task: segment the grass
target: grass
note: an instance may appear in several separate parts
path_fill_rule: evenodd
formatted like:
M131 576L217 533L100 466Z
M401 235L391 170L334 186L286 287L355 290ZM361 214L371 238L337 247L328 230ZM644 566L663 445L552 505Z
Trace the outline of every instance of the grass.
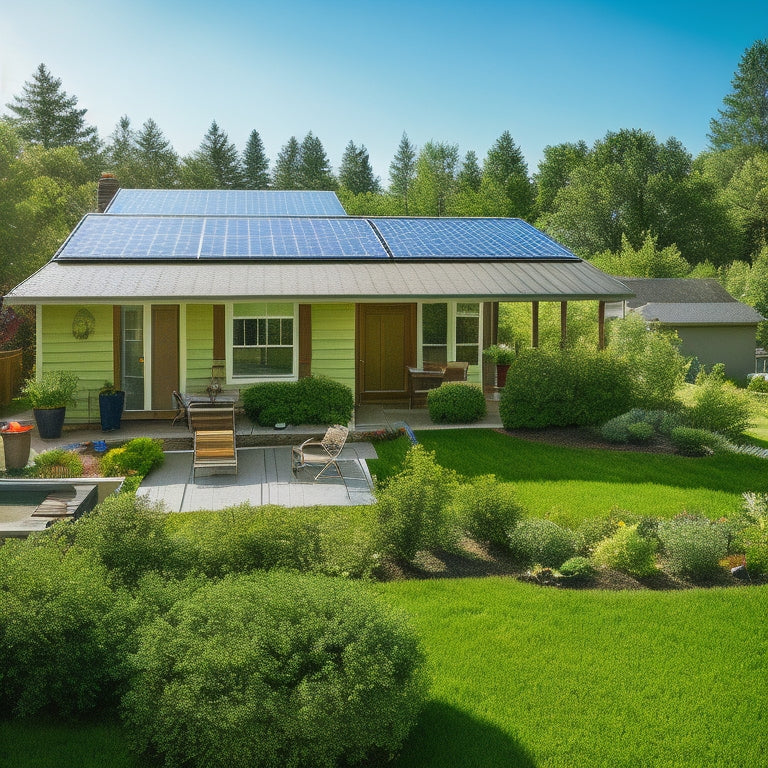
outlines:
M635 767L672 768L763 764L768 742L765 724L768 713L768 632L763 618L768 610L768 588L689 590L677 592L610 592L543 589L504 578L392 582L377 587L387 601L409 613L426 646L432 678L430 702L396 764L397 768L443 768L475 766L506 768Z
M670 517L683 510L700 511L714 518L729 514L737 507L743 491L768 492L768 466L765 460L749 456L728 454L700 458L555 446L523 440L493 430L474 429L470 430L436 430L419 432L417 438L428 448L435 451L438 463L467 476L493 473L500 479L516 483L520 500L532 515L554 517L565 523L575 524L587 517L605 515L615 507L641 515ZM406 438L377 444L379 459L369 462L371 472L381 480L397 472L409 445Z

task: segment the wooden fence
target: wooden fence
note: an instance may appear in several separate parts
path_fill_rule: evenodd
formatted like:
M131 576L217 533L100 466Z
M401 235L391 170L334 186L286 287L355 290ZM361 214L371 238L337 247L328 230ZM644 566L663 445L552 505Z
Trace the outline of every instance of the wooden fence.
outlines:
M0 407L7 405L19 394L19 389L22 382L22 349L6 351L0 351Z

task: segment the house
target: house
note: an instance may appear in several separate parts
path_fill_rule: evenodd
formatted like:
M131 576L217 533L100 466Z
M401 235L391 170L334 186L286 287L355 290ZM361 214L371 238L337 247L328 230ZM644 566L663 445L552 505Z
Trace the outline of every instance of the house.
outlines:
M602 332L604 302L629 298L627 287L591 266L527 223L517 219L446 219L348 216L332 192L145 190L118 189L113 179L102 178L99 191L99 213L87 213L48 264L13 289L4 299L10 304L33 304L37 310L37 368L69 368L79 376L83 390L78 408L68 409L68 420L88 418L88 404L105 379L116 381L127 393L125 418L162 417L172 408L172 391L202 392L209 383L213 364L223 366L227 389L267 380L289 380L313 374L328 376L352 387L357 403L407 400L407 367L454 360L469 362L468 380L482 383L482 348L495 341L498 301L533 302L532 340L537 343L538 301L599 301L601 310L597 318Z
M751 307L736 300L715 279L655 278L619 278L635 296L618 305L608 305L607 316L619 316L629 311L639 314L648 321L658 323L663 329L676 331L682 342L680 350L683 355L697 358L699 363L709 367L720 362L725 364L726 375L734 379L742 379L755 370L756 329L763 317Z

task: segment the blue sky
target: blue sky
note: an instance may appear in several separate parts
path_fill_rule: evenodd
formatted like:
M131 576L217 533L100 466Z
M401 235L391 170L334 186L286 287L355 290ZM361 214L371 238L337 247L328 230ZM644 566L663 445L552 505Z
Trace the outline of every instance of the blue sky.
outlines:
M310 130L320 137L335 168L349 139L367 146L376 173L387 183L388 167L404 130L418 147L430 139L458 143L461 153L473 148L481 159L503 130L510 130L534 173L545 145L584 139L590 144L610 130L637 128L652 131L661 141L675 135L694 156L706 147L710 119L717 114L743 51L757 39L768 37L768 1L737 0L727 3L649 1L624 5L616 2L442 2L296 1L270 2L129 0L121 3L48 0L26 3L0 1L0 110L43 61L88 111L87 118L106 138L123 113L138 127L151 116L182 155L196 148L214 118L241 150L251 130L259 130L271 160L292 134L300 139Z

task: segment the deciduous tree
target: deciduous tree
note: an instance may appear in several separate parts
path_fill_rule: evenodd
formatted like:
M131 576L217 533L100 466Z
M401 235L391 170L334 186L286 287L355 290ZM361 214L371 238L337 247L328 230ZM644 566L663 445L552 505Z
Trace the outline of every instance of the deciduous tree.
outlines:
M455 191L456 173L459 157L458 145L441 142L428 141L419 153L416 176L413 185L414 213L427 216L445 216Z

